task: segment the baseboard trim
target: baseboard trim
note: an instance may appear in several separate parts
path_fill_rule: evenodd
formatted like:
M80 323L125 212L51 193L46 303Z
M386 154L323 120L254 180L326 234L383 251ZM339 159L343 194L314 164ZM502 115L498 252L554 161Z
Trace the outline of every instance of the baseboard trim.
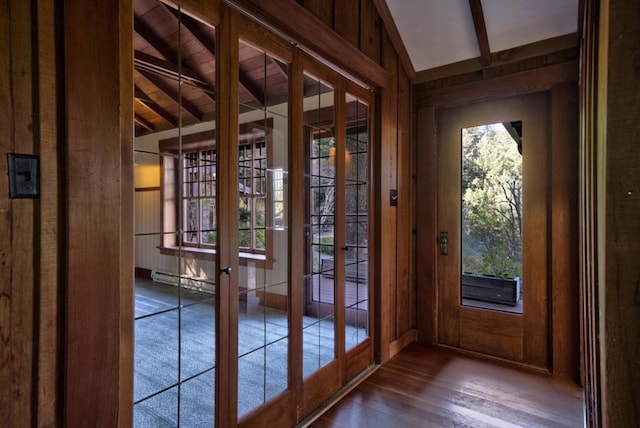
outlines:
M389 358L391 358L397 354L408 345L412 343L417 342L417 329L411 329L404 333L401 337L394 341L390 343L389 348Z

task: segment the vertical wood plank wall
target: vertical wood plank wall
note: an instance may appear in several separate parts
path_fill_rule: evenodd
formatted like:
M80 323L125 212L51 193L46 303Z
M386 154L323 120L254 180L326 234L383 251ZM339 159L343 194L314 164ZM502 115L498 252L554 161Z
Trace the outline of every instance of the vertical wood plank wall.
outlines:
M0 156L0 274L0 386L0 425L11 426L13 421L23 421L28 425L34 423L32 412L33 399L32 395L33 369L31 362L34 355L34 309L33 304L35 295L33 266L36 260L36 252L33 247L35 212L38 200L8 198L8 181L6 153L24 153L31 154L35 152L33 127L32 46L32 17L30 3L17 0L0 2L0 85Z
M0 1L0 134L0 386L0 426L15 426L15 420L24 426L53 426L59 418L58 391L60 319L59 310L61 265L60 260L60 226L57 88L54 24L56 10L53 0L39 1L36 5L20 0ZM41 194L39 199L8 199L7 153L37 154L41 156L40 186Z
M631 426L640 416L640 399L638 395L640 388L640 336L637 329L640 324L640 265L637 260L640 253L640 154L638 148L640 137L640 29L638 22L640 3L635 0L608 0L600 2L600 38L598 81L598 120L597 124L598 178L598 275L597 290L600 300L597 310L600 315L601 385L603 405L602 414L602 426Z
M0 426L51 426L62 423L65 413L67 426L118 426L131 419L131 397L121 391L131 391L132 279L132 173L125 166L132 164L130 125L125 119L130 111L129 98L131 81L125 74L131 68L130 39L131 0L102 2L98 5L75 0L30 2L21 0L0 0L0 76L0 103L0 255L0 386ZM382 359L387 359L414 335L414 316L411 229L412 166L405 164L412 156L410 84L389 41L373 0L351 0L346 3L330 0L286 0L293 6L304 7L326 25L327 32L337 34L377 64L388 64L388 86L380 90L380 100L392 102L375 134L384 136L381 149L387 157L378 160L385 193L373 204L384 211L379 217L382 233L377 245L386 252L379 275L385 278L378 298L384 305L381 322L386 331L380 344ZM41 198L34 200L9 200L5 153L35 153L41 155ZM86 377L69 389L67 380L86 366ZM388 190L396 187L400 196L397 207L390 207ZM64 61L61 41L66 40L66 76L61 73ZM199 0L180 0L185 4L205 4ZM87 117L103 117L103 121L87 121ZM67 25L61 27L63 8ZM63 78L70 84L64 94ZM68 328L66 332L61 321L66 318Z

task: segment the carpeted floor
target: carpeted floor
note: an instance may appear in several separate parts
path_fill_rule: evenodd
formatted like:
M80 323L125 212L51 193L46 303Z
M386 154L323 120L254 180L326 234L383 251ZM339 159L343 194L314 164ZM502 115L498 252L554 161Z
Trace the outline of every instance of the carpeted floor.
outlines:
M134 427L212 427L214 422L215 314L215 296L183 289L178 296L178 288L143 279L136 279L135 317ZM286 312L264 307L250 294L245 302L241 302L239 315L238 410L240 417L284 391L287 386L288 321ZM307 376L334 359L334 325L332 319L303 318L303 375ZM364 329L347 326L347 349L367 336Z

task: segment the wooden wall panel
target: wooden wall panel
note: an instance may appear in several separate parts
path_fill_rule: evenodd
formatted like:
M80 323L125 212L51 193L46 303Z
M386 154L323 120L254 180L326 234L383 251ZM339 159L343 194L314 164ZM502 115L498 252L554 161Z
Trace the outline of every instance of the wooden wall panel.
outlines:
M64 38L65 42L66 153L67 253L66 293L64 422L66 426L131 426L131 362L133 345L131 339L133 313L131 307L133 284L133 271L130 258L132 245L131 210L133 186L131 175L133 170L130 119L133 88L131 84L131 25L132 5L130 0L93 3L75 0L66 0L64 5L65 17Z
M577 88L574 82L554 86L551 91L551 127L552 131L551 158L551 259L552 339L552 366L554 374L579 382L579 346L578 323L579 318L578 267L578 187L578 159ZM570 287L562 286L571 283Z
M376 63L380 64L381 38L382 26L381 19L373 2L373 0L361 0L360 5L360 40L359 42L360 50Z
M58 11L54 0L38 1L38 102L37 144L42 161L41 172L40 222L37 226L40 239L39 276L37 282L37 301L39 305L38 324L38 375L36 387L38 404L36 417L38 426L54 426L59 419L59 372L58 368L61 363L61 311L60 307L62 260L61 254L62 230L62 219L60 199L60 156L59 137L58 81L56 74L58 62L56 55L58 47L55 40L55 25Z
M360 0L340 0L335 8L334 17L334 30L355 47L359 48L359 40L361 23L360 20Z
M333 29L334 21L334 0L302 0L301 4L309 11L319 19L323 23Z
M598 139L598 186L599 212L599 238L598 259L601 335L601 348L604 352L601 381L603 396L603 426L620 426L631 425L640 418L640 400L637 392L640 388L640 373L638 359L640 352L640 336L637 329L640 324L640 265L637 258L640 253L640 153L638 146L640 135L638 120L640 113L640 49L640 27L637 20L640 15L640 3L635 0L611 0L600 2L601 12L600 19L601 27L599 80Z
M413 327L413 314L412 309L415 298L412 279L413 241L411 214L412 204L411 196L412 178L411 164L412 160L410 126L411 128L411 84L405 74L400 72L398 76L397 155L397 187L398 195L397 218L397 247L396 254L397 260L396 281L397 285L396 312L396 338L400 337L406 332Z
M29 2L11 0L0 2L0 73L3 77L0 83L0 105L3 113L0 118L0 226L0 383L3 387L0 393L0 426L30 425L35 423L32 412L33 401L32 386L34 374L32 360L34 356L34 259L34 216L39 205L35 199L8 199L8 190L6 153L34 153L32 86L32 11Z
M380 284L379 294L381 303L378 315L380 320L379 332L380 336L380 362L386 361L390 357L389 346L396 337L396 310L397 288L396 278L397 214L397 208L390 206L389 199L390 191L397 188L398 88L398 59L389 37L385 34L382 40L382 65L390 74L388 85L380 90L380 143L379 174L380 198L377 202L380 233L378 252L380 270L379 274Z

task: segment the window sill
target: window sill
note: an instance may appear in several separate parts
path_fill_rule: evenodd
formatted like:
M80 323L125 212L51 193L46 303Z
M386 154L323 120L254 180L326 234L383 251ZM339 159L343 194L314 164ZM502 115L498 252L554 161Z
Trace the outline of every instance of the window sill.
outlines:
M186 246L181 247L171 246L159 246L160 254L174 256L178 256L181 252L191 254L195 259L212 261L212 257L216 254L216 249L210 249ZM256 254L243 252L239 252L239 259L262 261L268 260L265 254Z

